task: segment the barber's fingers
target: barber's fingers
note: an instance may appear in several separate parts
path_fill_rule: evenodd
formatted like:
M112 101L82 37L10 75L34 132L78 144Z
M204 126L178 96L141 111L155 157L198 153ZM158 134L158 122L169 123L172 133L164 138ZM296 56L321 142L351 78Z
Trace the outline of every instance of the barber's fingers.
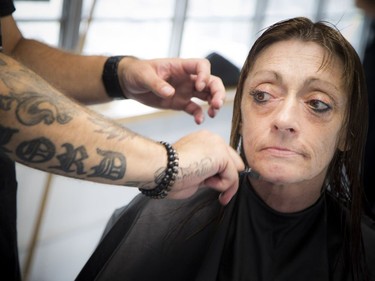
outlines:
M215 175L205 180L204 185L212 188L222 193L219 198L220 203L224 205L228 204L237 191L239 183L239 172L243 170L245 166L241 158L232 148L228 147L228 152L230 156L225 166Z
M184 65L184 69L186 72L191 74L193 80L195 80L195 87L196 91L201 92L206 92L210 93L210 99L208 100L210 105L209 114L212 117L214 117L217 110L221 108L225 99L225 87L222 80L218 77L211 74L211 66L210 62L206 59L199 59L197 60L185 60Z
M196 103L192 101L191 101L185 106L184 111L187 113L195 117L194 118L194 119L197 124L201 124L204 120L204 115L202 107Z
M182 59L181 62L182 67L185 73L187 73L194 77L195 83L195 89L198 91L203 91L209 83L210 82L211 74L211 66L210 62L206 59Z
M210 76L208 82L203 90L199 91L197 89L194 93L194 97L196 97L202 100L207 101L209 105L208 114L212 118L216 116L217 113L223 105L226 97L226 91L222 81L219 77L211 75ZM191 79L197 79L197 77L195 77Z
M159 73L150 71L147 81L148 88L160 97L165 98L171 97L172 95L176 94L174 86L165 81L171 79L186 79L186 81L192 79L192 82L196 91L200 92L205 90L210 83L213 83L216 88L220 86L221 80L212 82L212 76L210 73L210 64L208 60L204 59L174 59L169 60L152 60L155 64L155 69L162 67L164 75L158 76Z
M208 113L210 117L214 117L216 113L223 105L225 100L226 94L225 88L222 81L219 77L213 76L211 75L210 81L207 87L208 87L211 94L211 96L208 100L210 106L209 111Z

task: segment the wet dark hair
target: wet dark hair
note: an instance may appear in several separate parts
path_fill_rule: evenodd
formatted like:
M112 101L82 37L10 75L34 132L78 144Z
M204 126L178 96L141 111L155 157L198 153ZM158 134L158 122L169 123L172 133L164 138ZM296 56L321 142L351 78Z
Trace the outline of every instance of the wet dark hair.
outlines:
M273 44L281 41L292 40L300 40L304 42L313 42L324 48L326 52L322 67L331 62L333 58L337 58L343 63L342 78L348 97L347 105L340 137L344 143L345 151L337 150L330 164L326 178L329 183L329 192L349 210L348 235L345 239L348 249L345 258L346 266L352 267L354 280L360 280L359 276L363 276L365 270L363 262L362 240L361 229L363 176L362 176L364 153L368 123L368 101L362 64L356 52L352 46L334 26L324 22L313 22L307 18L299 17L276 23L265 30L255 42L248 55L241 72L234 102L231 136L231 146L236 149L240 143L241 103L245 81L256 60L263 51ZM245 156L242 151L241 156L246 164Z

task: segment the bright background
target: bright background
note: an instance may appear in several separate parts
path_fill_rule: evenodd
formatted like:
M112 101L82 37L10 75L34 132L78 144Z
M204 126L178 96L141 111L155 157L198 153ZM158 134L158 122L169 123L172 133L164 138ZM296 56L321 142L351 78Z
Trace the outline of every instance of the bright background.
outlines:
M367 31L367 25L361 12L354 7L354 0L160 0L51 0L49 1L15 1L17 10L14 15L24 36L40 40L52 45L70 49L75 52L86 54L133 55L142 58L169 57L204 57L213 52L217 52L240 68L252 43L262 29L277 21L296 16L306 16L314 20L325 20L335 24L361 54L363 50L363 40ZM125 205L138 193L136 189L91 183L51 175L17 164L19 186L18 199L18 223L20 259L25 281L54 281L73 280L85 263L96 246L107 221L114 209ZM196 126L191 117L182 113L154 110L131 101L120 101L92 107L92 109L117 120L128 128L157 140L175 141L185 134L203 128L216 132L228 140L229 136L233 89L228 89L229 97L223 109L214 120L208 118L202 126Z

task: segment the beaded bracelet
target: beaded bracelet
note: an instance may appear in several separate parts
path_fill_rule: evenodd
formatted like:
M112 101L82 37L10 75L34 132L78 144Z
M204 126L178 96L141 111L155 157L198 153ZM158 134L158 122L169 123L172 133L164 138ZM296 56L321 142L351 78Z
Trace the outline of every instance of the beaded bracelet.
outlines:
M122 91L118 75L118 66L121 59L125 57L126 56L110 56L106 61L104 65L102 76L102 80L108 96L114 99L126 99Z
M145 189L139 188L142 194L143 194L154 199L161 199L165 198L170 190L174 183L178 173L179 161L178 155L176 151L172 146L172 145L166 142L162 141L160 143L164 145L167 151L168 164L164 172L164 177L160 181L156 187L152 189Z

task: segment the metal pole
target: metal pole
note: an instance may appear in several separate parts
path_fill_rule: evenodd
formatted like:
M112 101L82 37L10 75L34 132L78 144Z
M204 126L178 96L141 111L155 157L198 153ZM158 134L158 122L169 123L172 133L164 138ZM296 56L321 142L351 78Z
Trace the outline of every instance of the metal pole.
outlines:
M183 35L188 5L188 0L175 0L175 9L174 13L172 30L169 51L169 56L172 57L179 57L180 55Z
M59 47L70 50L75 50L78 42L80 22L81 22L83 0L64 0L63 3L61 20L60 24L60 28Z

